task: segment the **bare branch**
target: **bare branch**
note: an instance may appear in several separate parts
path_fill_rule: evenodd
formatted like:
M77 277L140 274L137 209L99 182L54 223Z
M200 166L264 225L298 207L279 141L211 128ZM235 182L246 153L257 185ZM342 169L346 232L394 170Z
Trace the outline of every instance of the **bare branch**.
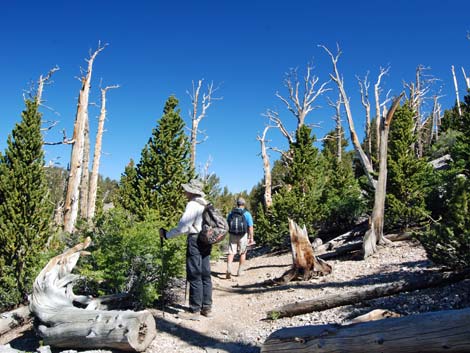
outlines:
M293 136L288 131L283 124L280 118L279 119L279 115L276 111L270 110L268 109L264 115L265 116L278 128L284 137L286 137L289 143L290 144L294 142Z
M348 121L351 139L354 147L358 155L364 170L366 174L371 185L375 187L376 183L373 177L373 170L372 165L369 159L363 150L358 138L357 134L355 130L353 118L352 113L350 106L349 99L345 91L343 79L342 79L338 69L337 64L339 58L341 54L341 52L338 45L336 56L326 47L323 45L318 46L322 48L327 52L328 56L329 55L333 65L333 74L330 74L331 79L337 84L346 113L346 116Z
M38 81L38 85L36 98L36 102L38 106L40 106L42 101L42 97L44 85L52 83L50 80L52 76L55 72L59 70L59 68L56 64L56 66L50 70L49 71L45 76L41 75L40 76Z
M288 96L287 98L283 96L277 91L275 95L285 104L287 108L297 119L297 131L303 124L304 126L306 116L317 107L312 105L314 102L320 95L332 89L327 88L329 81L322 83L318 89L316 88L319 78L313 75L312 74L313 66L309 63L306 68L306 74L303 79L302 90L300 81L298 78L297 69L291 69L285 74L284 84L288 91Z

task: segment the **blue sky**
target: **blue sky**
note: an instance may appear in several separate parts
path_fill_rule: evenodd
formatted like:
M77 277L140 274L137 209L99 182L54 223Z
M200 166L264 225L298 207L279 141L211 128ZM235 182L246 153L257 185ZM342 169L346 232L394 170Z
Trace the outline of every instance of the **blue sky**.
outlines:
M22 95L32 82L57 64L61 68L54 76L54 83L46 88L43 99L58 113L43 109L44 119L59 120L58 127L48 133L45 139L50 142L60 140L62 128L71 136L80 84L77 79L90 49L95 49L99 40L110 44L95 60L91 100L99 103L99 85L120 84L121 88L108 92L108 118L105 128L101 174L118 180L130 158L139 161L141 151L161 115L165 100L173 94L179 98L182 117L189 123L190 100L186 92L200 77L221 87L218 93L224 99L214 103L200 126L208 134L208 141L198 146L197 165L203 165L211 155L212 163L210 168L232 192L251 189L263 176L259 144L255 137L263 130L266 121L262 114L268 108L277 110L288 128L294 130L295 120L275 96L275 92L286 93L283 84L284 73L291 67L298 67L301 73L308 62L313 62L315 75L325 82L332 67L328 57L317 45L322 44L334 49L338 42L343 52L339 64L352 105L357 130L363 131L364 120L355 75L363 76L368 70L373 82L380 67L390 65L390 74L383 79L383 88L396 94L402 90L402 83L413 80L416 67L421 64L430 67L429 73L442 80L432 88L445 96L440 100L444 108L450 107L455 99L450 66L455 65L463 98L464 84L460 70L463 65L470 74L470 41L465 38L470 28L470 1L419 0L373 1L244 1L79 1L2 1L0 15L0 151L5 149L7 137L18 120L23 106ZM307 123L320 125L313 130L319 138L332 128L333 111L321 98L318 102L322 107L308 115ZM47 147L46 158L66 167L70 155L70 146ZM286 144L279 132L271 130L269 137L271 146L285 148ZM91 135L95 133L98 108L90 107ZM273 152L270 157L275 160L279 156Z

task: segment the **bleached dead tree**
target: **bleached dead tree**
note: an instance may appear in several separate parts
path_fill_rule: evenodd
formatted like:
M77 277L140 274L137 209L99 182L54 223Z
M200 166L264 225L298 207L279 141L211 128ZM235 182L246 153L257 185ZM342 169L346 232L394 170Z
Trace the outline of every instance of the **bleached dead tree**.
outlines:
M261 154L263 162L264 178L264 200L266 209L272 207L272 183L271 168L270 163L269 156L267 152L266 142L266 135L268 131L272 126L266 125L261 136L259 135L257 136L257 140L260 141L261 149Z
M190 142L190 159L191 165L194 169L196 166L196 146L206 140L207 136L202 140L198 142L198 134L203 132L199 130L199 125L202 119L207 116L207 111L214 101L224 99L221 97L215 97L214 94L220 87L214 87L213 81L209 84L208 84L206 92L201 92L202 85L204 80L200 79L196 86L194 80L192 83L192 92L187 92L191 100L192 109L190 113L192 125L191 127ZM202 98L200 97L202 93Z
M335 56L326 46L320 45L320 47L324 49L330 57L333 65L333 74L329 74L334 83L335 82L338 88L344 106L349 128L351 141L360 161L368 180L371 185L375 188L376 182L373 177L374 171L370 160L364 151L362 147L355 129L354 122L348 96L345 91L343 79L339 72L337 65L341 52L339 48L337 53Z
M36 103L39 107L42 103L42 96L45 83L46 84L47 84L51 83L50 79L55 72L59 70L59 66L56 66L50 70L45 76L41 75L40 76L38 82L36 98Z
M106 46L99 43L97 48L90 56L87 60L88 66L86 74L81 78L82 86L79 95L73 135L73 142L70 165L70 169L64 206L64 231L73 233L78 214L78 205L79 201L80 185L83 169L83 159L85 144L84 132L88 118L88 105L93 65L95 58Z
M101 89L101 106L94 148L93 161L88 193L88 199L86 217L88 221L92 220L95 214L97 192L100 162L102 146L102 141L104 130L104 124L107 116L106 103L106 94L108 90L113 89L119 88L119 85L112 85Z
M408 103L411 109L414 113L414 128L413 133L416 135L417 141L415 148L416 153L419 158L423 156L424 144L426 142L424 129L427 118L426 114L423 114L423 105L426 100L431 98L428 95L431 89L431 85L437 80L430 75L424 73L431 68L420 65L419 64L416 70L416 77L414 82L407 84L405 82L405 86L409 91Z
M470 77L466 75L466 73L464 67L461 67L462 71L466 85L467 92L468 91L470 90Z
M428 142L429 146L431 144L433 140L438 142L439 136L439 128L441 123L442 115L442 110L441 105L438 101L438 99L442 97L434 94L433 101L434 101L433 105L432 114L431 112L432 125L431 129L430 138Z
M453 79L454 86L456 97L456 103L458 111L460 118L462 115L462 113L460 105L460 101L458 85L454 67L452 64L451 68Z
M335 134L334 138L336 143L336 158L339 164L340 161L341 163L342 157L343 131L343 130L341 118L341 107L342 103L341 96L338 98L335 103L328 98L328 104L335 109L335 116L334 114L333 119L335 122Z
M381 108L383 108L388 101L388 93L386 98L382 104L380 101L380 95L382 91L381 87L381 83L383 76L388 74L390 67L384 68L380 67L380 71L378 75L376 83L374 85L375 108L376 110L375 124L376 132L376 157L379 161L379 154L380 142L379 138L380 134L380 124L379 122L382 116L381 112Z
M297 123L296 132L305 124L305 119L310 112L317 108L313 105L316 99L323 94L331 89L327 88L328 81L321 84L317 90L318 77L312 74L313 66L308 63L306 70L306 74L303 78L302 83L298 78L297 69L292 69L287 73L284 80L284 84L288 91L288 97L284 97L278 92L276 92L276 96L285 104L287 108L297 119Z
M84 136L83 134L84 141L84 145L82 161L82 173L80 183L80 188L79 192L80 198L79 204L80 208L80 217L85 220L87 217L88 198L89 180L90 145L90 134L89 121L88 116L85 122Z
M365 173L370 183L375 188L375 196L374 207L370 222L369 229L364 238L363 243L363 254L365 258L372 254L376 249L377 243L385 243L383 235L383 225L385 194L386 190L387 160L388 135L391 122L395 111L399 105L403 94L396 98L387 114L386 118L380 117L377 123L380 128L377 137L379 143L379 173L378 180L373 179L374 172L371 161L363 150L354 127L354 123L348 95L346 93L344 86L344 79L340 73L337 64L342 51L338 48L335 56L326 46L320 45L330 57L333 67L333 72L330 76L337 86L345 109L349 127L352 143L362 165ZM377 83L381 78L389 69L381 69ZM378 110L379 117L381 116L380 110L381 104L375 105ZM374 92L379 92L378 87ZM374 86L379 87L379 85Z
M400 101L404 94L403 92L399 97L395 98L390 109L387 114L386 118L381 119L380 125L379 172L377 184L374 196L374 205L369 229L364 236L363 243L363 254L365 258L376 252L377 248L377 244L384 244L387 242L383 235L384 213L385 205L387 174L387 166L388 140L390 125L396 110L400 104Z
M368 71L362 81L358 76L357 78L360 88L361 98L361 102L365 110L366 117L365 128L365 138L367 145L367 150L366 152L369 159L372 155L372 149L371 126L371 105L369 99L369 94L370 82L368 78L369 74Z

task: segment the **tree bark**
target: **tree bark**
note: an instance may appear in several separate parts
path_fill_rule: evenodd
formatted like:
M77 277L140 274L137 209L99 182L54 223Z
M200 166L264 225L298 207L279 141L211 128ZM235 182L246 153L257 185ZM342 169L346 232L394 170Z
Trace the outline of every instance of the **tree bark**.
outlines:
M274 332L266 340L261 349L261 353L284 352L326 352L330 353L341 352L359 353L368 352L392 353L396 352L409 353L419 352L423 353L430 352L470 352L470 308L459 310L439 311L398 318L392 318L344 326L334 325L309 326L285 328Z
M271 170L269 156L266 149L266 134L270 127L271 126L266 126L263 132L262 136L257 137L258 141L260 141L261 149L261 154L263 162L264 176L264 201L266 209L270 208L272 205L272 183Z
M454 67L452 64L451 69L453 78L454 86L456 97L456 103L458 111L460 118L462 115L462 113L460 105L460 101L458 85Z
M90 245L91 239L87 238L84 242L51 259L35 280L30 301L31 312L39 319L37 330L46 345L64 348L100 348L105 347L128 351L144 351L156 335L155 321L152 315L147 311L134 312L130 311L118 311L92 310L102 302L98 297L98 304L92 297L73 294L73 283L80 277L71 273L81 255L87 254L84 250ZM87 305L86 309L75 307L75 303Z
M383 236L383 228L384 212L386 192L387 168L388 136L391 122L394 114L400 103L403 93L395 99L387 115L386 119L383 123L380 133L380 145L379 174L375 194L374 206L372 214L370 227L364 236L363 245L363 249L364 259L376 252L378 243L385 243L386 241Z
M80 184L80 204L79 202L80 210L80 217L83 219L87 219L88 202L89 188L89 179L90 171L89 173L90 150L90 136L89 121L88 116L85 122L84 136L84 144L82 166L82 172Z
M416 279L406 279L391 283L373 285L363 289L351 291L344 293L326 295L318 298L285 305L268 312L267 317L289 317L309 313L315 311L321 311L341 306L354 304L368 300L421 289L437 287L446 285L460 281L470 276L470 271L465 271L461 272L456 272L434 273L430 275L425 275Z
M92 54L88 60L88 67L86 75L81 79L82 87L79 94L76 117L74 126L72 150L69 175L66 194L64 204L64 231L71 233L74 231L78 213L78 208L80 188L80 183L83 170L84 138L84 132L88 115L88 103L92 74L93 64L96 57L104 48L99 44L98 49Z
M95 215L96 201L98 182L100 161L101 155L102 144L102 140L104 129L104 125L106 118L106 94L107 90L120 87L116 85L117 86L108 86L101 89L101 107L96 136L94 150L92 170L90 178L89 192L88 201L88 206L86 214L86 217L89 222L91 222Z

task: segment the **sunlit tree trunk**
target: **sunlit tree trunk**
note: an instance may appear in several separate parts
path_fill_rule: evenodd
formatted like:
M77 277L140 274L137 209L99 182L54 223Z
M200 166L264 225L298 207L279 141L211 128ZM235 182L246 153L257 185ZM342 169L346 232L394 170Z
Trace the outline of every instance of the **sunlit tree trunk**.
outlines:
M87 214L87 218L89 222L93 219L95 214L97 191L99 172L100 161L102 145L102 140L104 129L104 125L106 118L107 111L106 110L106 94L107 90L120 87L116 85L114 86L108 86L101 89L101 107L96 136L96 139L94 149L93 164L90 179L88 202Z
M99 44L97 49L90 57L87 61L88 67L86 75L81 79L82 87L79 94L76 117L74 125L73 142L68 182L64 205L64 231L72 233L74 230L78 214L78 205L79 201L80 185L83 169L83 159L85 144L84 133L88 116L88 104L92 73L93 64L96 57L105 47Z
M399 97L395 99L390 110L388 112L386 119L383 120L381 124L380 136L379 173L375 194L374 205L369 229L364 236L363 245L363 250L364 258L365 258L376 252L376 247L378 243L385 243L386 241L383 234L384 210L385 206L387 171L388 134L389 136L390 125L394 114L400 103L403 93Z
M272 205L272 180L270 163L269 156L267 153L266 144L266 134L271 126L266 126L263 132L262 136L257 137L258 141L260 141L261 149L261 154L263 162L264 176L264 199L266 208L270 208Z

